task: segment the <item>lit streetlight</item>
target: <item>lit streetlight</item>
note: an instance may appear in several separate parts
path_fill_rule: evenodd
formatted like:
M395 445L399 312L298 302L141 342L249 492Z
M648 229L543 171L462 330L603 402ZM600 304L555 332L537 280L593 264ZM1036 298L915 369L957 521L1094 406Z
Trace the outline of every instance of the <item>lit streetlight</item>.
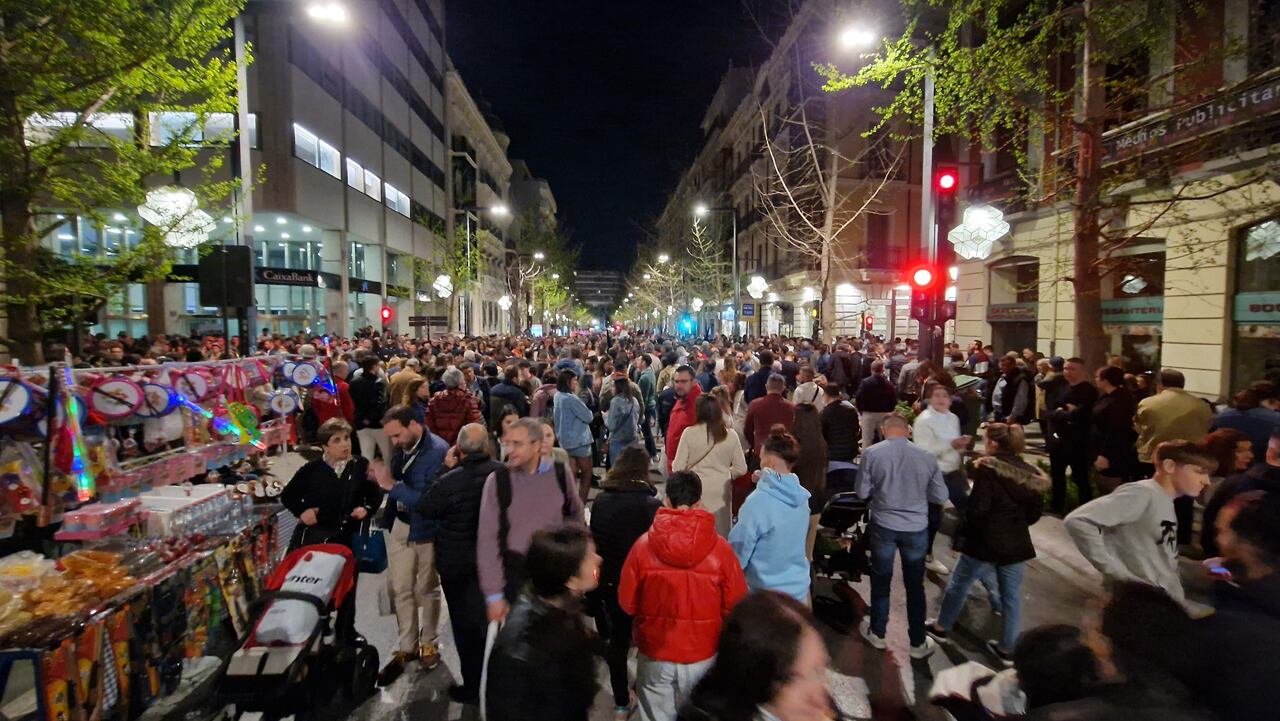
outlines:
M541 261L545 259L545 254L540 251L533 253L534 260Z
M658 263L664 264L670 261L670 256L665 253L661 253L657 258Z
M850 49L868 48L875 44L877 37L873 31L865 27L858 25L849 25L842 29L839 35L839 42L842 47Z
M349 18L346 6L336 0L311 2L307 8L307 15L315 20L335 24L346 24Z

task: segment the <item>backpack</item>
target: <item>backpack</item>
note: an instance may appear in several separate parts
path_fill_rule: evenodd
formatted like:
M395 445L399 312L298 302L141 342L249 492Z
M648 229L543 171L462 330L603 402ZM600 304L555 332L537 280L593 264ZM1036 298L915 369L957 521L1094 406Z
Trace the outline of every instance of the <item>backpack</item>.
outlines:
M508 546L508 538L510 530L509 509L512 499L512 489L510 469L504 465L495 471L495 477L499 512L498 543L506 582L505 593L508 601L513 603L517 596L527 577L524 553L513 551ZM557 461L554 465L555 476L563 498L561 513L562 520L569 520L573 514L573 509L566 467Z

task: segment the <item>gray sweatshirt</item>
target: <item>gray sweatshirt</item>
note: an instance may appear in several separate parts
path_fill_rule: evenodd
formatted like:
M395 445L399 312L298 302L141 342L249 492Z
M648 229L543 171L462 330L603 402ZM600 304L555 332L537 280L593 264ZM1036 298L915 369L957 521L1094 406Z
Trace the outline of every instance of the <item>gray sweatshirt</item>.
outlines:
M1078 508L1066 517L1065 524L1081 554L1110 581L1135 580L1162 588L1174 599L1183 602L1185 598L1177 566L1177 524L1172 497L1153 479L1120 485L1113 493L1096 499Z

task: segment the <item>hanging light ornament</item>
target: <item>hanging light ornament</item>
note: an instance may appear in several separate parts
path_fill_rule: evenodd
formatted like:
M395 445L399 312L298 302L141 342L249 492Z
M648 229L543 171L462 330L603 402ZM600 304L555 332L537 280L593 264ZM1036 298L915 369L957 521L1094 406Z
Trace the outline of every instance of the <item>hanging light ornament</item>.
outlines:
M165 230L165 243L174 248L193 248L208 240L209 235L217 226L215 221L210 215L199 209L197 196L189 189L173 186L148 191L145 203L137 207L139 215L148 222Z
M984 259L990 256L996 242L1010 233L1010 224L1003 219L1002 211L990 206L981 205L965 208L962 223L948 233L948 239L955 247L956 254L968 260Z

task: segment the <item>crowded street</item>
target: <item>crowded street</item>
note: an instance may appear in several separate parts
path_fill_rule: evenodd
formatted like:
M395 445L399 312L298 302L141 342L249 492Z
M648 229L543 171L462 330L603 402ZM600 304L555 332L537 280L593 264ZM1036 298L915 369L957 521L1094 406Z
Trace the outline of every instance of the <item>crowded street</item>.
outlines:
M537 0L0 0L0 721L1278 721L1280 706L1280 0L670 0L590 4Z

